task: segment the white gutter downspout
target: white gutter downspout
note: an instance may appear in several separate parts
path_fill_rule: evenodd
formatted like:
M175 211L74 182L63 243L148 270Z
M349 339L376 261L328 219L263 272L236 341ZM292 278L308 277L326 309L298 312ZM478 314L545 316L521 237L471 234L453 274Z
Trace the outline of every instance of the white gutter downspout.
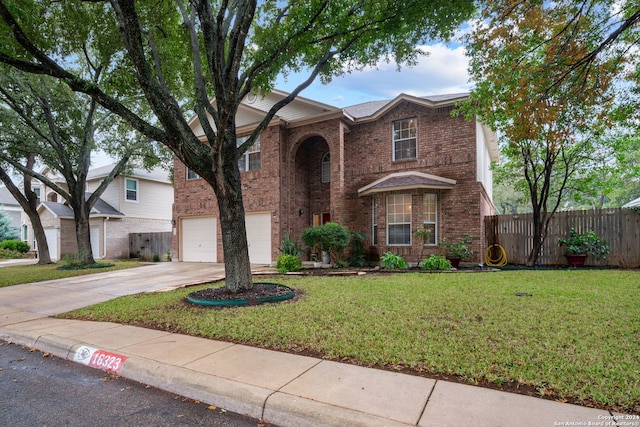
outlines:
M103 224L103 254L102 259L106 258L107 246L107 223L110 219L109 215L104 219Z

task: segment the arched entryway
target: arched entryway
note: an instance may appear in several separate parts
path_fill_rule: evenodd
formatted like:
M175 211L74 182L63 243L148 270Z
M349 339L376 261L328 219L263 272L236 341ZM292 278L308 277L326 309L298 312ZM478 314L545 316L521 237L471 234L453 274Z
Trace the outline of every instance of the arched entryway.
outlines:
M331 220L331 156L329 146L326 140L319 136L311 136L300 143L293 157L294 169L292 180L292 210L296 219L292 225L292 237L300 236L304 228L314 225L320 225Z

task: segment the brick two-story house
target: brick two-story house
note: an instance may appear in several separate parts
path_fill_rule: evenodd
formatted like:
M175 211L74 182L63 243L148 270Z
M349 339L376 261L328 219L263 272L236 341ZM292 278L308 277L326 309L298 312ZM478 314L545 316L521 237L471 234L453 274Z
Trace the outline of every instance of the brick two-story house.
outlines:
M402 94L392 100L370 102L345 108L338 108L300 97L283 109L260 136L259 142L240 159L250 257L252 263L272 263L277 257L282 236L289 235L299 241L304 228L332 220L367 235L367 245L379 254L390 251L416 264L420 257L439 252L437 243L442 237L455 238L470 232L477 236L473 243L476 261L480 259L484 234L483 217L493 213L491 162L497 160L498 153L495 134L482 124L451 115L455 103L466 98L467 94L418 97ZM181 261L224 262L222 250L216 200L212 188L176 159L174 166L175 198L173 210L174 230L173 251ZM243 101L237 117L237 133L240 139L249 133L269 107L284 96L284 92L274 91L264 97L250 96ZM426 245L412 234L417 228L429 228L432 232ZM190 126L204 140L203 131L195 117Z

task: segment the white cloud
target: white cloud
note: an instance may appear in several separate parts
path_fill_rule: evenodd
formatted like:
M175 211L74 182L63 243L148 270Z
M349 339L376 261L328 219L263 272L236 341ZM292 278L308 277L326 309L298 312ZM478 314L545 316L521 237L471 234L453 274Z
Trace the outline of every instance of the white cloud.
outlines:
M373 100L390 99L402 93L420 96L464 92L469 91L471 87L467 71L468 61L465 55L463 46L450 47L441 43L421 47L428 55L421 57L416 65L412 67L403 66L399 72L395 63L381 63L375 68L371 67L364 70L336 78L328 85L323 85L317 82L303 92L301 96L338 106L345 106ZM279 87L286 91L288 85Z

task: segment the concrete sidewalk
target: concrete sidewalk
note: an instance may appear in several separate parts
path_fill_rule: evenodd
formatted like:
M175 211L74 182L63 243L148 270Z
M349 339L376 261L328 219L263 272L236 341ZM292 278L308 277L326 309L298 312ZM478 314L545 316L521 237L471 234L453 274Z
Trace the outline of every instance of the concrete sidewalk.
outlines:
M225 273L220 265L198 265L163 263L148 267L0 289L0 338L64 358L114 371L128 378L280 426L515 426L616 425L613 412L599 410L459 384L344 364L319 359L112 323L90 322L49 318L48 315L126 294L174 287L185 281L196 283ZM55 292L64 293L63 297L54 300ZM42 295L39 299L33 287L38 287Z

